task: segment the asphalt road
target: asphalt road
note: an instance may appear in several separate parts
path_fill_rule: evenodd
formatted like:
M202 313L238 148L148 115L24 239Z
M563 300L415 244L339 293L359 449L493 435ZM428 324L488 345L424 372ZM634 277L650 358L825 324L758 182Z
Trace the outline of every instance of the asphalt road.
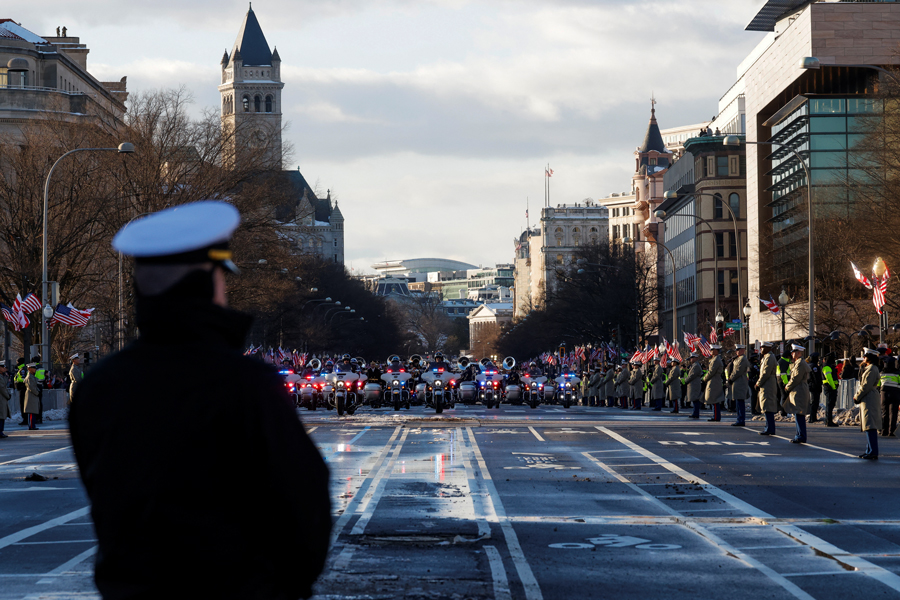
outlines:
M332 411L299 412L331 469L335 517L334 542L327 569L316 588L316 598L698 598L900 598L900 505L897 501L900 438L880 438L882 459L874 463L856 458L864 449L865 437L857 428L809 426L809 445L789 444L794 424L779 424L779 438L759 437L760 423L744 428L731 427L728 413L722 423L689 420L686 415L578 407L503 407L498 410L459 406L439 417L426 409L364 411L341 419ZM30 433L15 427L0 448L0 598L96 598L89 576L95 542L65 429L52 426ZM36 470L50 479L29 483L23 477Z

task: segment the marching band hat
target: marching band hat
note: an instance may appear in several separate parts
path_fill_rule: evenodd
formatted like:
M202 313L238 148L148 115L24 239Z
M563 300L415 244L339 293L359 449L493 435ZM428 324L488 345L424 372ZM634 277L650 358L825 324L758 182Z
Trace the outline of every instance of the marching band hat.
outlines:
M877 349L868 348L864 348L864 355L872 355L878 357L879 353Z
M795 352L800 351L798 352L803 352L807 349L804 346L796 344L791 344L791 352Z
M133 256L138 263L164 265L180 265L213 262L234 273L240 272L232 261L232 253L227 245L240 222L240 214L234 206L220 201L199 201L166 209L134 221L121 228L112 241L113 248L124 255Z

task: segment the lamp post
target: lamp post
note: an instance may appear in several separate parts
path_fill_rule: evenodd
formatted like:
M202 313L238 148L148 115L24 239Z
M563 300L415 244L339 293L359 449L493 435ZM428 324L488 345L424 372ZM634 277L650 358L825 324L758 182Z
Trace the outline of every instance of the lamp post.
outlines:
M685 195L696 196L706 196L721 200L722 205L728 212L732 220L735 239L736 259L737 263L736 266L738 278L738 305L739 307L743 299L741 280L742 282L741 253L741 247L739 233L736 216L728 204L721 197L711 193L705 192L693 192ZM669 191L664 194L665 199L673 199L678 197L677 193ZM718 294L718 270L717 268L715 280L716 291ZM717 260L717 250L714 249L714 254ZM725 139L727 145L728 136ZM743 331L740 339L743 339Z
M807 187L808 231L808 266L809 274L808 278L809 296L809 325L808 329L809 343L809 355L815 351L815 308L814 241L813 190L809 169L806 163L793 147L773 142L752 142L744 140L744 144L755 145L786 146L799 162L803 169L806 177ZM723 142L724 146L740 146L741 142L740 138L736 136L726 136Z
M742 310L744 317L744 321L742 324L742 329L747 328L746 337L747 345L749 345L750 336L749 333L749 319L752 312L752 308L748 300Z
M350 310L350 306L340 306L340 302L336 302L337 306L330 308L326 310L324 315L323 320L328 321L328 315L333 311L338 310L336 311Z
M790 299L783 287L777 299L780 308L781 318L781 353L783 356L785 341L785 306L789 303Z
M344 309L339 310L332 315L327 324L330 326L336 317L341 314L345 314L349 313L352 314L356 312L355 309L349 309L349 307Z
M706 220L694 214L679 214L672 216L683 217L689 217L701 222L707 226L711 234L715 235L710 223ZM719 301L718 284L714 277L714 312L719 313ZM716 274L718 274L718 255L714 246L713 250L714 260L714 269ZM654 214L659 219L664 220L668 214L663 210L657 210ZM668 199L678 198L674 192L665 192L664 197ZM714 244L715 247L715 239Z
M135 151L133 144L126 142L120 144L115 148L76 148L65 153L56 160L49 170L45 181L43 199L43 237L42 260L42 335L41 339L42 353L41 361L45 369L50 370L49 320L53 317L54 307L49 306L48 263L48 237L49 205L49 189L52 176L55 169L65 157L77 152L91 152L113 151L123 154L129 154Z
M627 244L632 242L637 243L641 243L654 244L664 249L668 254L672 262L673 288L673 292L672 296L673 300L673 342L677 344L678 343L677 310L677 289L676 274L677 268L674 256L670 250L664 245L656 241L652 242L647 240L639 240L627 237L623 238L623 243Z

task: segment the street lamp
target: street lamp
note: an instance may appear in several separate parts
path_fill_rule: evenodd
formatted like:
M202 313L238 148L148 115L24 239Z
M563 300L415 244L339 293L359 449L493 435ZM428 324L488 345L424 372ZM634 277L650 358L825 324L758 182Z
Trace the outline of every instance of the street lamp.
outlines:
M720 196L711 193L703 192L692 192L685 195L694 196L705 196L720 200L723 208L727 210L732 220L735 239L736 259L737 263L736 266L738 278L738 307L743 299L741 280L742 282L741 251L741 247L738 227L737 218L727 202ZM665 199L675 199L679 195L675 192L669 191L664 194ZM717 294L718 292L718 269L714 281ZM714 254L717 260L717 250L714 248ZM727 145L728 136L725 139ZM743 341L743 333L741 338Z
M333 314L327 323L330 327L331 324L334 320L334 318L341 314L349 313L352 314L356 312L355 309L349 309L349 307L344 309L339 310Z
M43 365L49 372L50 366L49 320L53 317L54 307L49 307L48 262L48 243L49 187L54 170L63 159L73 153L91 151L95 152L108 151L113 151L123 154L134 153L135 149L132 143L122 142L115 148L76 148L65 153L56 160L49 170L45 181L43 203L43 237L42 260L42 302L44 306L42 313L42 333L41 344L42 348L41 357Z
M656 241L640 240L633 240L626 236L623 240L623 244L628 244L632 242L641 243L654 244L664 249L668 254L672 262L673 288L672 299L673 297L673 343L678 344L677 311L677 292L676 271L677 267L674 256L670 250L664 245Z
M683 214L679 213L672 216L683 217L691 217L701 222L707 226L711 234L715 235L710 223L706 220L696 215L690 214ZM714 277L714 312L719 313L719 303L718 282ZM718 254L715 247L715 239L713 236L713 248L715 277L718 277ZM661 220L664 220L668 214L663 210L658 210L653 214ZM668 191L663 195L667 200L677 198L677 193Z
M790 299L783 287L777 299L780 308L781 318L781 353L783 356L785 340L785 306L789 303Z
M807 185L808 231L808 264L809 274L808 278L809 294L809 325L808 330L809 340L809 354L813 353L815 349L815 306L814 243L813 190L809 169L806 163L793 147L773 142L753 142L744 140L744 144L755 145L765 145L787 147L803 168L806 177ZM740 146L741 142L740 138L736 136L726 136L723 142L724 146Z
M742 329L747 327L746 337L747 345L749 345L749 338L750 340L749 331L749 319L752 313L752 307L750 307L749 298L742 311L744 316L744 323L742 323Z

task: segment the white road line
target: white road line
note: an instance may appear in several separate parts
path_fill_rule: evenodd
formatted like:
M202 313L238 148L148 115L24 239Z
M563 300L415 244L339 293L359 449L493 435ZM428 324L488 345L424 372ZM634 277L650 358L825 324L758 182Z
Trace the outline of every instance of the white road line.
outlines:
M389 478L404 443L409 433L410 429L404 429L402 434L398 442L395 446L389 461L379 472L370 484L369 491L365 494L362 503L357 511L362 513L351 531L351 535L362 535L368 523L371 519L383 493L386 486L386 481L385 474Z
M69 571L74 567L93 556L97 551L98 547L94 546L78 555L54 569L45 574L44 577L53 577L61 575ZM53 583L55 580L51 578L40 580L36 583L40 584Z
M640 463L636 464L612 464L612 466L619 467L626 467L647 466L656 466L656 463Z
M800 445L821 450L840 455L852 458L858 458L858 455L851 454L827 448L808 443L804 443ZM791 438L786 437L782 436L774 435L768 437L772 437L784 440L790 442Z
M19 542L13 545L34 545L57 544L84 543L95 543L98 541L95 539L86 539L82 540L73 540L51 541L27 542Z
M38 525L24 529L0 539L0 549L4 548L43 531L89 514L91 507L85 507L67 514L50 520Z
M34 458L48 454L65 450L71 449L73 446L66 446L64 447L36 454L5 462L0 463L0 466L28 461Z
M528 429L536 438L539 441L543 442L546 440L541 436L539 435L537 431L533 427L529 426Z
M747 565L760 571L800 600L814 600L814 598L770 568L753 558L741 552L705 528L696 523L684 518L683 525L709 540L723 551L732 554L736 558ZM640 494L648 500L654 503L663 510L675 516L681 516L680 512L670 507L635 484L598 459L586 452L582 454L603 469Z
M798 573L787 573L781 575L784 577L795 577L818 576L831 575L854 574L861 574L857 571L840 570L842 571L822 571L818 572Z
M399 434L402 428L401 426L397 426L390 438L383 448L371 471L361 485L356 495L347 506L342 514L335 523L332 530L331 541L331 545L333 546L348 522L355 514L356 509L361 501L365 491L371 487L372 473L378 473L379 467L383 467L385 460L391 449L392 444Z
M78 489L74 487L27 487L29 488L13 489L0 489L0 493L22 492L43 491L50 491L69 490Z
M306 430L306 433L309 434L313 432L319 428L317 425Z
M484 498L488 495L485 493L473 493L478 487L478 482L475 477L469 457L472 453L471 448L464 435L456 437L457 444L462 441L465 452L460 452L457 447L457 455L459 456L465 472L469 491L468 496L472 502L474 514L479 517L484 517L477 520L478 532L479 537L487 537L491 532L489 522L498 522L495 515L486 509Z
M507 577L499 551L493 546L483 546L483 548L489 561L493 580L494 596L495 600L511 600L511 596Z
M538 583L524 555L513 527L507 516L499 495L493 482L471 427L466 427L465 429L470 441L472 450L481 470L481 480L489 495L489 499L503 532L506 543L520 580L522 582L527 600L543 600L543 596Z
M775 517L724 491L647 450L605 427L598 426L597 429L639 453L656 462L661 466L687 480L696 482L708 492L750 516L761 519L776 530L838 561L854 568L879 581L894 590L900 592L900 576L874 564L856 555L841 549L794 525L778 523Z

